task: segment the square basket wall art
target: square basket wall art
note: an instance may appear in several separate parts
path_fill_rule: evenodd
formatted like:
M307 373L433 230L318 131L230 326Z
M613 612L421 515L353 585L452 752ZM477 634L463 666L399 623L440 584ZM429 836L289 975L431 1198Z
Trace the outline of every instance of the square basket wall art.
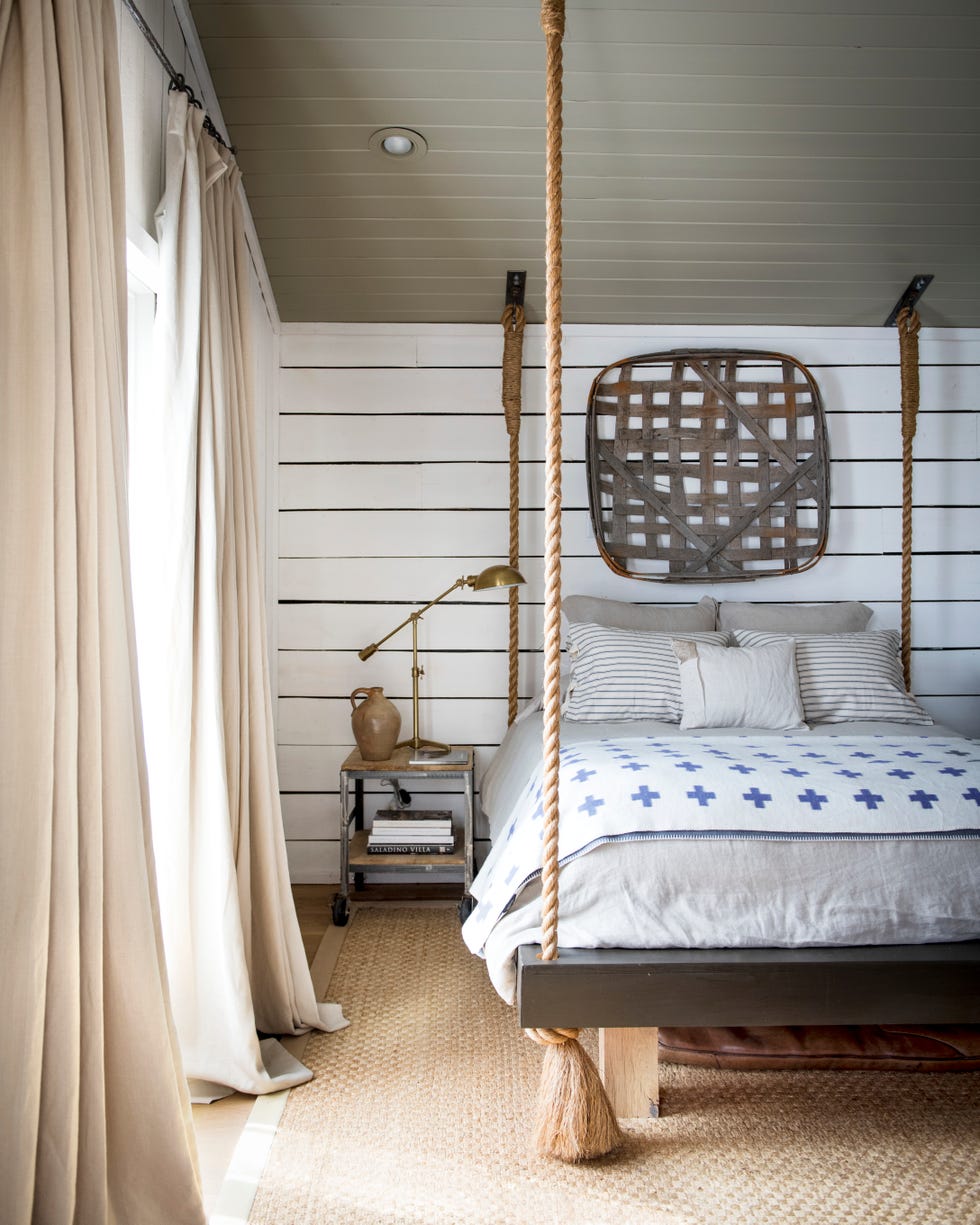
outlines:
M819 390L809 371L792 357L764 351L677 350L622 359L603 370L592 384L587 413L587 468L591 519L601 555L613 571L629 577L672 582L739 581L800 572L815 564L825 551L829 508L829 468L825 418Z

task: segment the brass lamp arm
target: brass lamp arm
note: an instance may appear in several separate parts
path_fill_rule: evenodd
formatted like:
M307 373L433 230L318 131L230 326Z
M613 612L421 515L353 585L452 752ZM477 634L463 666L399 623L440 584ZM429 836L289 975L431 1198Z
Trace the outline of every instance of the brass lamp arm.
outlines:
M359 652L359 658L364 661L371 657L381 646L407 625L420 619L425 612L445 598L454 591L464 586L473 586L477 576L462 576L451 586L420 609L413 612L391 631L376 642L368 645Z
M376 642L370 644L358 652L359 658L365 662L386 642L407 625L412 624L412 688L413 732L412 739L395 745L396 749L408 746L417 750L426 745L445 752L450 747L439 742L424 740L419 736L419 678L424 673L418 662L418 624L423 614L459 588L468 587L479 590L501 587L511 587L523 583L524 579L518 571L509 565L491 565L476 575L462 576L442 593L419 609L414 611L397 626Z

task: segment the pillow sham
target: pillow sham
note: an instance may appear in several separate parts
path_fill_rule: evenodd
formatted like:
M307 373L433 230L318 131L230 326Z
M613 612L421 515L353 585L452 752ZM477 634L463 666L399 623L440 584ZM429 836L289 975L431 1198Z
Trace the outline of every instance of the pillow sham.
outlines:
M791 730L805 727L793 641L788 639L763 646L735 649L675 640L672 645L678 658L682 707L680 726L682 730L709 727L744 727L775 730Z
M594 722L621 722L644 719L653 719L676 723L680 721L681 707L679 665L671 644L678 634L601 626L591 623L572 623L568 631L568 644L571 663L571 679L562 712L571 721ZM682 639L722 647L729 637L719 631L683 633Z
M584 622L616 628L652 631L716 631L717 601L706 595L695 605L644 605L585 595L570 595L562 601L562 611L569 624Z
M809 723L828 723L876 720L917 724L931 724L933 720L906 691L899 654L900 638L895 630L880 630L855 633L792 635L805 720ZM762 631L736 630L733 635L740 647L759 647L786 640L788 636Z
M866 629L874 610L861 603L854 601L817 604L772 604L730 601L721 601L718 611L718 628L730 631L737 629L765 630L786 633L812 633L858 632Z

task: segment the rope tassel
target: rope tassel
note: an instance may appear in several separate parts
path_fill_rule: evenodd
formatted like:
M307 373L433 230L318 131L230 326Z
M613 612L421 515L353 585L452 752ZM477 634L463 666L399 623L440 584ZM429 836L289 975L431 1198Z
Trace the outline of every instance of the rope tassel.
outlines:
M539 1155L553 1157L568 1163L590 1160L607 1155L622 1141L622 1133L595 1065L579 1042L577 1029L529 1030L525 1034L545 1047L538 1098L538 1115L534 1139L535 1148Z
M558 791L560 704L561 412L561 99L564 0L541 0L541 24L546 37L546 435L544 719L543 749L544 769L543 807L545 824L542 869L542 960L554 960L558 954ZM578 1041L578 1029L526 1029L527 1036L546 1046L539 1092L535 1146L539 1155L574 1163L611 1153L623 1137L595 1065Z

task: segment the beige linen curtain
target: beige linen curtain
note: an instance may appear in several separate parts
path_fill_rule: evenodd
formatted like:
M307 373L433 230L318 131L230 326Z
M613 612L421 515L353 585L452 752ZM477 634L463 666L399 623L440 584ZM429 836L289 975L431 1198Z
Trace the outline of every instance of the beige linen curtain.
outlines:
M155 332L157 402L147 402L133 422L131 491L137 630L160 903L175 1019L194 1100L209 1100L233 1089L259 1094L307 1081L312 1075L271 1038L260 1043L256 1033L281 1034L346 1025L338 1006L317 1005L290 892L276 770L257 515L248 263L237 163L203 128L203 114L179 91L170 94L165 193L158 212L160 273Z
M0 703L0 914L3 1008L0 1072L4 1124L0 1154L0 1217L6 1225L204 1225L187 1096L170 1015L155 901L132 627L125 489L125 283L120 114L114 0L0 0Z

